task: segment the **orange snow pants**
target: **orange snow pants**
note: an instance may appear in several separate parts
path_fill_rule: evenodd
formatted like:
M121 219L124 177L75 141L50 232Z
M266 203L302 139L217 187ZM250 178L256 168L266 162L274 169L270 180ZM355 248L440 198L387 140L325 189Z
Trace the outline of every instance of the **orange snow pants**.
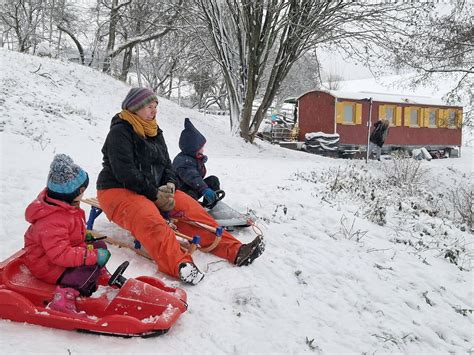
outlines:
M130 232L140 242L155 261L160 271L178 278L179 264L186 262L192 262L192 256L181 250L180 245L172 229L170 228L154 203L144 196L123 188L112 188L114 189L98 190L97 194L100 205L108 219ZM217 223L202 207L198 202L184 192L177 190L175 194L175 208L170 212L170 216L178 216L217 227ZM228 232L224 231L219 244L210 252L233 263L242 244ZM179 231L189 236L199 235L201 239L201 247L208 247L217 237L212 233L200 227L191 225L184 222L176 222Z

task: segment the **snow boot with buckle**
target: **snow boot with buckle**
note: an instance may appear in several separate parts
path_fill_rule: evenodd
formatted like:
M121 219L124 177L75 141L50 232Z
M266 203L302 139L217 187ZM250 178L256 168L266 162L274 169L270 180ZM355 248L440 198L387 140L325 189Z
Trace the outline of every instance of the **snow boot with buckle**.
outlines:
M62 312L73 315L82 317L86 317L86 312L78 312L76 308L76 302L75 304L76 297L78 297L80 293L76 290L72 288L64 288L57 286L54 293L53 300L48 304L47 308L57 311Z
M262 236L258 235L253 241L247 244L243 244L240 248L234 263L238 266L245 266L250 264L264 252L265 248L265 244Z
M179 267L179 278L184 282L189 284L194 285L198 284L204 277L204 273L203 273L197 268L195 264L191 263L182 263Z

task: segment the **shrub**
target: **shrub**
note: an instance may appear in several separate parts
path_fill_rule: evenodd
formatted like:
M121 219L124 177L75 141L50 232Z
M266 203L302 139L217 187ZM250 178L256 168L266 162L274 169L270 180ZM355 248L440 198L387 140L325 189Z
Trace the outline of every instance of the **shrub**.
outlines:
M412 159L403 154L394 155L394 159L390 163L386 165L385 171L385 175L388 181L394 186L398 187L406 193L409 194L413 194L424 181L427 170L421 166L421 161Z
M459 219L461 223L465 223L471 231L474 231L474 185L471 184L467 186L459 185L449 191L448 196L453 208L454 219Z

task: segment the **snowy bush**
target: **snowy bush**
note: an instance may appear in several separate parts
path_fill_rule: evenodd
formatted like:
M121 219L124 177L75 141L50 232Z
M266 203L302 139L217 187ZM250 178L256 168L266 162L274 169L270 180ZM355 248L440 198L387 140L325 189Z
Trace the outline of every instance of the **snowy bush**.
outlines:
M411 194L422 185L427 171L421 165L421 161L409 158L404 153L399 153L398 155L394 155L394 159L385 166L385 174L388 181L393 185L398 187L403 191L409 194Z
M360 229L356 229L355 227L355 223L356 219L354 219L350 223L347 217L343 215L341 218L339 230L339 234L346 239L350 240L354 240L358 242L366 235L368 231L364 231Z
M457 186L449 191L448 196L453 208L454 219L466 224L472 233L474 230L474 185L472 184L465 186L461 185Z
M354 214L381 226L389 225L391 230L389 235L395 233L396 237L391 238L391 242L404 244L414 249L415 253L425 262L428 256L442 258L456 265L462 270L471 270L473 257L463 232L468 225L472 233L474 195L472 185L457 178L453 188L438 186L441 191L436 191L425 177L427 171L421 166L419 161L399 156L390 165L370 170L365 163L354 161L347 165L316 172L297 173L295 178L315 185L316 191L313 195L334 206L355 204L358 211ZM346 239L359 241L366 233L354 228L355 220L349 221L347 217L342 216L338 234Z
M368 204L364 211L364 217L365 217L372 222L381 226L385 225L387 221L386 220L387 209L386 208L383 203L380 199L377 199L373 201L374 202Z

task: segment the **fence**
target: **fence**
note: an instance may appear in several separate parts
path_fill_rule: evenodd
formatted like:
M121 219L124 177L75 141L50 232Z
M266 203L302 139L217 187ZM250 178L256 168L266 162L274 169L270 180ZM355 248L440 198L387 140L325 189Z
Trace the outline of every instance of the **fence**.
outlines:
M277 125L273 125L270 130L268 130L261 132L261 135L264 140L267 140L273 143L277 143L282 141L285 142L295 142L298 138L298 127L285 127Z

